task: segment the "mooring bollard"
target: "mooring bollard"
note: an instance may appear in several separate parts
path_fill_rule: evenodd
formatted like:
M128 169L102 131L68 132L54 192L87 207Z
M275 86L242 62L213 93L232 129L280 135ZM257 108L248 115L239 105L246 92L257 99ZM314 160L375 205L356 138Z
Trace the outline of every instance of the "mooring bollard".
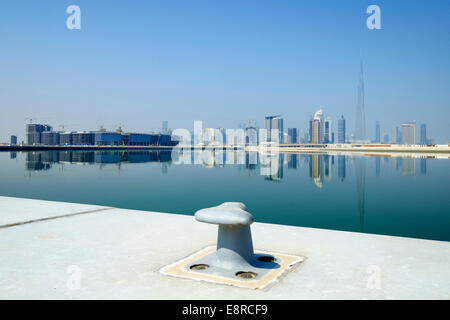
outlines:
M195 279L228 284L255 289L262 288L273 282L285 272L299 262L303 261L302 257L280 253L275 253L260 250L254 251L250 226L255 220L243 203L237 202L226 202L217 206L198 210L195 214L195 219L201 222L218 225L217 245L206 247L186 258L165 267L160 271L165 274Z
M226 202L218 206L199 210L194 214L197 221L219 225L218 226L217 249L215 255L211 256L211 263L219 267L230 269L242 268L257 264L254 253L250 226L254 221L253 217L248 211L245 205L239 202Z

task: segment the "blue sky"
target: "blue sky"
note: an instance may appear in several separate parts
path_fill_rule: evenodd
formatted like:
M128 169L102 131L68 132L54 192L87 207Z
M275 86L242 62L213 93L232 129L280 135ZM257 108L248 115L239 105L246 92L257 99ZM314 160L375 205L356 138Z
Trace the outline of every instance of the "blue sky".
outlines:
M125 130L146 132L160 129L162 120L168 120L171 128L192 128L194 120L203 120L205 127L233 127L252 120L263 126L265 114L282 114L286 126L306 130L309 117L321 106L334 121L342 114L348 119L348 128L353 131L356 105L360 53L364 60L366 96L366 124L368 138L374 138L376 120L380 120L382 133L391 134L393 125L414 120L427 123L430 135L439 143L447 143L450 139L449 129L450 77L450 1L444 1L229 1L215 0L201 1L1 1L0 6L0 141L8 141L11 133L24 140L25 118L31 116L42 122L48 122L58 129L60 124L66 124L66 129L97 129L101 124L112 130L121 122ZM67 30L66 25L66 7L76 3L81 9L81 30ZM381 30L369 30L366 26L366 9L371 3L381 7Z

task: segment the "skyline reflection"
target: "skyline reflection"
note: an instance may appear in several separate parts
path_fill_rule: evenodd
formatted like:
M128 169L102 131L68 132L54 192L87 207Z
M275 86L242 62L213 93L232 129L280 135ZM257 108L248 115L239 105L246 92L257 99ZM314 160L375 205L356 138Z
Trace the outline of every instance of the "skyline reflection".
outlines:
M342 183L346 179L349 156L342 154L310 153L262 153L255 151L243 151L235 150L231 151L217 150L194 150L187 154L174 154L169 151L142 150L132 151L49 151L25 152L25 170L30 171L41 171L50 170L55 164L80 164L97 165L101 168L106 165L117 165L119 169L121 163L162 163L162 173L170 173L170 165L185 165L190 163L205 168L220 168L235 165L240 170L245 170L254 173L258 172L267 181L281 182L284 177L284 168L291 170L298 170L307 166L310 178L318 188L322 188L325 182L330 181L334 174ZM374 156L366 156L356 155L351 161L358 167L363 166L363 169L357 169L357 172L365 171L365 167L361 163L370 158L374 158L375 164L375 176L379 177L383 170L390 170L405 175L418 175L416 168L419 168L420 175L427 175L427 157L418 158L410 157ZM10 159L16 159L16 152L10 152Z

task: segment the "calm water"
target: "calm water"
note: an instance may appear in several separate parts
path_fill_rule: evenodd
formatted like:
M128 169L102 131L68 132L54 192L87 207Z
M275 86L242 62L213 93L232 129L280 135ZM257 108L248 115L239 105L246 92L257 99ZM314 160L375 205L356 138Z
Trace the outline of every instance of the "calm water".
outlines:
M262 222L440 240L450 241L450 159L324 154L283 154L266 156L255 153L234 152L226 157L224 153L200 151L177 158L167 151L104 152L100 151L47 151L43 152L0 152L0 195L102 205L134 209L177 213L193 215L196 210L229 201L240 201L245 203L258 222ZM180 159L198 164L180 164Z

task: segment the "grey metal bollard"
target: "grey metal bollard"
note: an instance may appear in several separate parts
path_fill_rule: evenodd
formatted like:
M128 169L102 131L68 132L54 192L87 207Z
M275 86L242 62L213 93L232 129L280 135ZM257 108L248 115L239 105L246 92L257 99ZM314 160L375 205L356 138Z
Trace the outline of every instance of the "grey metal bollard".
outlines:
M226 202L218 206L199 210L194 214L197 221L214 224L218 224L217 252L209 258L211 264L226 269L245 269L259 264L255 259L250 226L254 221L253 217L248 211L245 205L239 202Z

